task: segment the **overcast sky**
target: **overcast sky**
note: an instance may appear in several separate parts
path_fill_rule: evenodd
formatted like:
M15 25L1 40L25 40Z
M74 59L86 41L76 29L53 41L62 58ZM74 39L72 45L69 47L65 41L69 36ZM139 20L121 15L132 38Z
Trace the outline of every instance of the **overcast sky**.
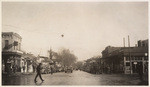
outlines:
M2 31L9 31L19 33L22 37L22 49L26 51L26 52L30 52L36 55L39 54L47 56L47 51L50 47L56 52L62 47L70 49L78 58L79 60L83 60L93 57L91 56L101 55L102 50L104 50L106 46L110 45L120 47L118 46L123 46L123 37L126 37L126 45L127 47L127 36L130 35L131 46L134 46L137 42L137 40L143 40L148 39L148 2L114 2L110 3L110 2L105 3L101 2L71 2L73 3L65 2L61 2L63 3L58 2L54 3L55 2L38 2L30 3L32 2L27 3L23 2L18 3L14 2L13 3L7 2L2 2ZM60 37L63 33L65 37Z

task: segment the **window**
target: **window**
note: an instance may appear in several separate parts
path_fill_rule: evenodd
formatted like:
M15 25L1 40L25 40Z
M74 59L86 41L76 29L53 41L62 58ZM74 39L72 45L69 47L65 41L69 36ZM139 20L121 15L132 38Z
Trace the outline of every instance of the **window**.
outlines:
M144 60L148 60L148 57L144 57Z
M133 60L136 58L132 57L130 58Z
M126 57L126 61L129 61L130 60L129 57Z
M142 57L139 57L139 60L142 60Z
M9 41L7 40L5 40L5 48L8 49L9 43Z
M145 43L143 43L142 46L145 47Z
M18 42L16 41L14 41L14 46L18 46Z
M138 60L137 56L136 58L135 56L135 60Z
M14 41L14 50L18 50L19 49L18 46L18 42L16 41Z
M128 62L126 62L126 66L130 66L130 63Z

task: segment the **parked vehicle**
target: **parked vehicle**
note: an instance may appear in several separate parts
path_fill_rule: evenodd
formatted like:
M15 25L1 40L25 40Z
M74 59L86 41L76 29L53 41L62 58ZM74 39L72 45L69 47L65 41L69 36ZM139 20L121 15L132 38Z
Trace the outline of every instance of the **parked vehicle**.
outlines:
M68 68L65 68L65 73L72 73L73 71L74 70L70 67L66 67Z
M45 63L43 63L41 73L44 74L49 74L51 71L49 64Z
M41 71L42 74L47 74L51 73L51 72L50 68L43 68Z

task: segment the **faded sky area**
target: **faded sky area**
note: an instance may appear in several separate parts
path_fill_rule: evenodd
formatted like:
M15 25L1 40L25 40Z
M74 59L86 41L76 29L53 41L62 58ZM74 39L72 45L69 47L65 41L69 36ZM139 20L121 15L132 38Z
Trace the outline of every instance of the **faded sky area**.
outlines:
M62 47L70 49L78 58L79 60L83 60L93 57L91 56L101 55L102 50L104 50L106 46L110 45L120 47L118 46L123 46L123 37L126 37L126 45L127 47L127 36L130 35L131 46L134 46L137 42L137 40L143 40L148 39L148 3L146 2L104 2L48 2L11 2L2 2L2 31L12 32L16 32L22 36L22 49L26 51L26 52L30 52L36 55L40 54L47 56L47 51L50 47L56 52ZM60 36L64 33L64 37Z

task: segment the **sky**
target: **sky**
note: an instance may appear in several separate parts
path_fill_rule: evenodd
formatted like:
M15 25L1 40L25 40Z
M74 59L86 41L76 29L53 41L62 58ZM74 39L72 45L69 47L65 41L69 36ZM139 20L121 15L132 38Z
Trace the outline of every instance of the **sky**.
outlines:
M41 54L39 55L48 56L47 52L51 47L53 51L58 52L60 48L67 48L78 57L78 60L85 60L98 55L102 55L101 53L108 45L118 47L123 46L123 38L125 38L126 46L128 46L127 39L129 34L130 38L131 46L135 46L138 40L143 40L148 39L148 2L2 2L2 32L14 32L19 34L22 38L22 50L25 50L26 52L30 52L36 55ZM63 33L64 37L60 37Z

